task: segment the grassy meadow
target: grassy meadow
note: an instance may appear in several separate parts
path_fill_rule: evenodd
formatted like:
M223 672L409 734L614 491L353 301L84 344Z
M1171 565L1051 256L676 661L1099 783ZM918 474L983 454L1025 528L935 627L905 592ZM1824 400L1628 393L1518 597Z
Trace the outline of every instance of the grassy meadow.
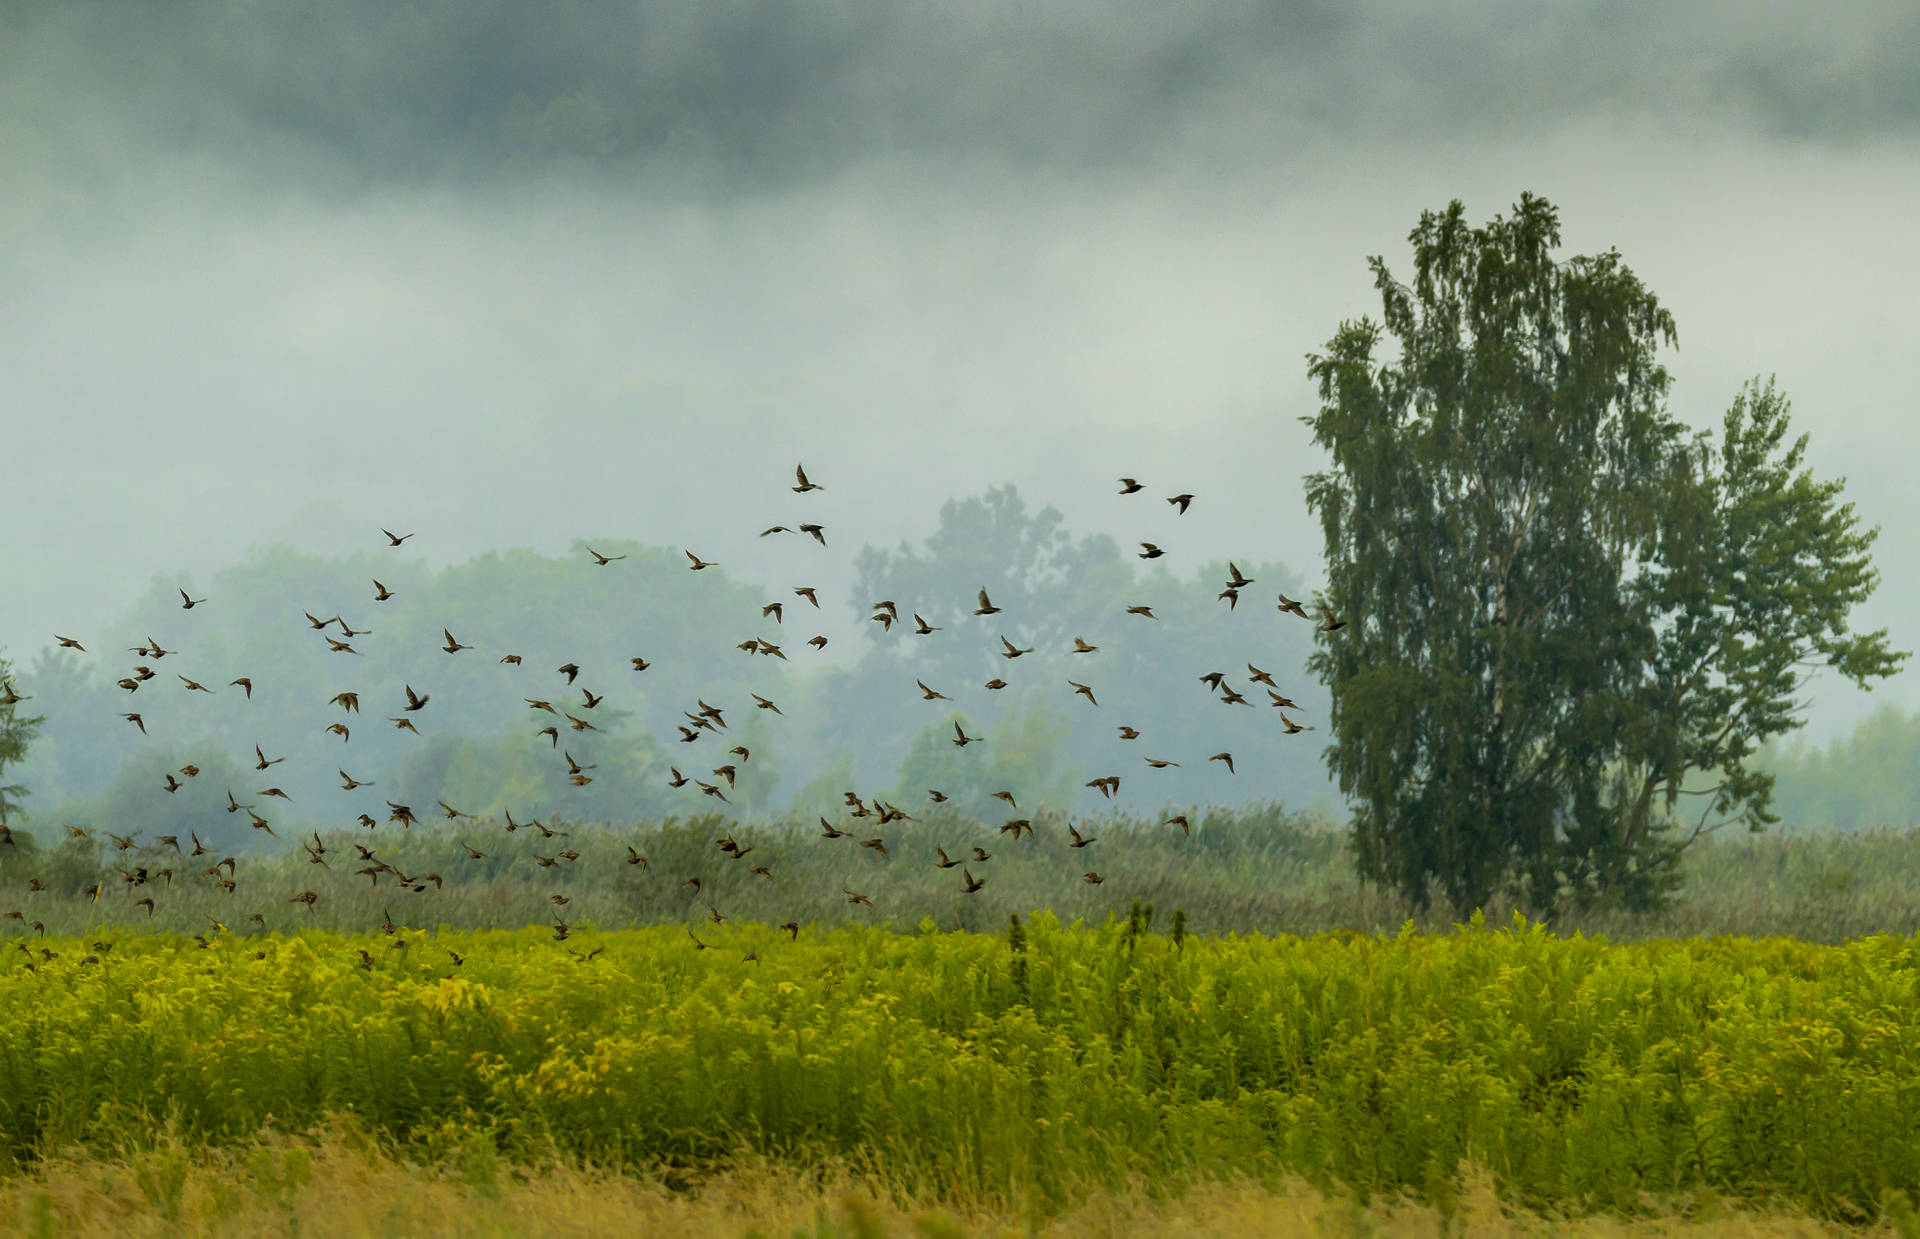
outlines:
M1907 1204L1920 1184L1920 902L1901 881L1920 861L1920 833L1772 834L1701 842L1675 905L1657 916L1568 906L1530 923L1506 909L1463 927L1356 885L1338 833L1307 815L1189 810L1191 837L1160 821L1078 822L1097 841L1075 850L1044 814L1032 840L962 817L888 824L886 857L800 825L674 819L626 830L554 820L505 840L498 826L322 833L324 867L300 853L235 856L231 893L183 856L80 837L0 851L0 930L0 1224L34 1234L618 1234L1215 1234L1825 1233L1847 1227L1919 1235ZM934 857L987 848L972 895ZM356 842L399 871L358 875ZM750 855L736 861L714 844L729 833Z
M1032 835L1012 840L996 822L930 811L885 826L835 816L844 838L826 839L814 819L747 824L716 815L670 818L627 826L555 819L507 832L499 821L395 825L296 836L300 844L324 846L318 865L288 837L279 849L183 855L135 831L126 851L111 843L116 824L87 826L88 838L70 836L58 824L12 832L19 845L0 850L0 934L24 938L120 932L212 932L215 921L241 933L308 928L363 932L385 922L505 929L560 918L603 928L673 924L712 925L710 914L780 923L884 925L908 931L930 916L939 928L998 933L1010 917L1046 907L1066 921L1125 917L1136 899L1157 908L1162 930L1177 908L1194 934L1354 932L1394 934L1410 919L1423 932L1445 932L1456 918L1441 906L1424 909L1356 881L1342 831L1318 816L1269 805L1229 809L1170 806L1152 818L1075 816L1073 823L1096 842L1078 850L1068 842L1065 815L1041 809ZM1920 870L1920 829L1849 832L1776 832L1703 837L1687 854L1684 883L1671 906L1655 915L1608 907L1527 907L1504 895L1488 902L1487 918L1503 924L1516 906L1557 933L1603 934L1615 941L1731 934L1835 943L1870 933L1920 933L1920 896L1905 876ZM962 889L962 868L938 868L939 848L985 883L971 895ZM736 860L715 846L725 837L753 850ZM362 847L393 869L368 877ZM882 836L887 857L858 843ZM848 890L868 896L871 904L849 904ZM1191 835L1166 820L1185 815Z

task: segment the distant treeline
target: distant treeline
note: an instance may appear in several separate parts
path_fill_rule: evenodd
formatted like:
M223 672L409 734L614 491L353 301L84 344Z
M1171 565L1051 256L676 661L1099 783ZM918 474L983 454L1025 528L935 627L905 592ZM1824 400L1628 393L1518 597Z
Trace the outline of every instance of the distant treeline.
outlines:
M1920 825L1920 714L1910 714L1895 705L1883 705L1847 734L1822 747L1808 743L1803 737L1762 749L1762 765L1777 776L1774 810L1786 823L1803 828L1859 831L1883 828L1905 829Z
M1186 580L1146 568L1107 537L1070 538L1053 509L1030 513L1011 487L944 506L939 532L924 547L862 552L853 597L823 593L819 610L787 588L743 583L719 568L693 573L679 549L595 540L612 564L516 549L435 570L404 547L329 559L272 546L202 582L160 578L125 617L83 632L87 653L46 648L16 670L24 708L46 719L23 764L6 773L25 788L26 823L46 834L64 821L124 834L198 836L224 854L389 814L388 802L492 817L548 815L618 824L711 810L738 820L835 812L849 790L920 814L940 791L953 811L987 816L1004 790L1026 810L1153 812L1167 804L1308 803L1329 793L1316 730L1290 735L1252 670L1270 673L1307 727L1325 724L1326 694L1303 675L1313 625L1277 611L1275 593L1303 589L1283 566L1240 561L1255 582L1232 607L1220 596L1228 565L1208 564ZM867 618L875 601L895 601L901 621L886 626ZM1202 680L1214 671L1247 699L1237 706ZM1111 799L1084 784L1104 775L1121 779ZM999 613L975 616L979 589L989 589ZM953 745L955 720L986 743ZM693 723L710 704L722 717L711 729ZM431 698L422 710L407 710L406 688ZM1004 659L1002 637L1033 652ZM209 602L183 610L179 587ZM807 644L813 634L831 634L826 652ZM1089 684L1097 706L1070 685Z

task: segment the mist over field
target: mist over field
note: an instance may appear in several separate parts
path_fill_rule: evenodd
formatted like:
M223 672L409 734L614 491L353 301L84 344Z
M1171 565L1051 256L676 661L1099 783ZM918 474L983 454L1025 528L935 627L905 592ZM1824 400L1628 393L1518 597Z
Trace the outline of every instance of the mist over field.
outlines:
M762 803L794 798L853 753L857 786L894 788L912 738L949 708L912 687L924 649L867 621L877 551L925 550L946 505L1014 488L1029 518L1048 510L1101 571L1125 570L1189 626L1148 639L1121 625L1090 639L1142 661L1097 709L1072 696L1067 655L1002 700L939 682L972 717L1061 736L1036 787L1106 772L1119 710L1165 709L1193 766L1219 747L1257 756L1229 783L1215 770L1128 773L1123 804L1331 797L1316 733L1280 738L1273 710L1225 711L1193 678L1257 663L1323 725L1326 692L1304 674L1310 627L1273 609L1275 590L1306 597L1325 578L1300 479L1326 464L1298 420L1317 407L1304 365L1344 320L1378 312L1367 255L1405 275L1407 230L1456 196L1479 221L1534 191L1561 208L1568 255L1617 248L1679 322L1672 410L1694 427L1713 427L1747 377L1777 374L1817 475L1845 476L1884 579L1855 622L1913 649L1917 504L1902 463L1920 371L1911 203L1920 198L1920 19L1888 11L1584 3L1542 22L1533 6L1301 5L891 5L874 2L768 8L736 4L0 5L0 459L7 463L0 643L50 724L21 775L34 813L156 773L127 763L172 743L284 744L301 815L335 783L325 696L363 681L370 701L351 742L382 779L445 780L384 721L406 677L439 674L441 627L479 645L435 704L490 764L561 661L576 657L657 748L631 775L651 787L676 756L672 727L709 684L806 702L765 747L780 771ZM153 635L209 675L220 699L166 700L151 746L114 716L124 648ZM1807 736L1833 741L1880 704L1920 707L1911 669L1869 697L1832 678L1814 683ZM900 608L953 616L953 640L997 637L964 613L995 563L956 556ZM299 611L370 626L365 665L343 679ZM1109 583L1022 623L1077 625L1135 586ZM90 681L48 650L57 631L108 651ZM1260 579L1233 613L1212 598L1228 559ZM236 713L236 674L259 676L269 728ZM732 648L751 633L785 635L792 666ZM665 593L683 546L723 565ZM403 597L377 609L366 580L390 562ZM824 523L829 545L758 530L803 519ZM795 584L817 584L824 609L803 632ZM522 644L528 684L489 677ZM206 611L179 612L177 586L214 595ZM576 543L633 555L601 571ZM796 461L828 489L791 494ZM777 596L789 605L779 629L754 612ZM1169 552L1149 565L1131 558L1143 538ZM652 682L619 665L645 651ZM391 552L380 527L418 536Z

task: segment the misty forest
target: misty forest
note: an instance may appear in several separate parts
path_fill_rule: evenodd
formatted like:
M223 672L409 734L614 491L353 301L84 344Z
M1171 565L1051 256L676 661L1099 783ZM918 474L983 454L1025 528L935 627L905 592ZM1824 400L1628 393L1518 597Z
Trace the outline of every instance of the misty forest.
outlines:
M0 651L0 1226L35 1235L1165 1235L1691 1232L1912 1234L1920 1226L1919 699L1910 665L1914 497L1885 462L1912 384L1909 229L1920 28L1858 15L1812 26L1782 5L1727 31L1697 16L1587 4L1532 22L1493 2L1446 15L1403 7L578 3L186 3L0 7L1 167L0 458L8 461Z

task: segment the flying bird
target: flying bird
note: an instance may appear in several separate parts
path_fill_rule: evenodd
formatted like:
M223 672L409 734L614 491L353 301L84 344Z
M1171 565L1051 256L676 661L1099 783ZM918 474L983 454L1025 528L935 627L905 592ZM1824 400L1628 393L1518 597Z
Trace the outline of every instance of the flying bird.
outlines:
M256 744L255 748L257 760L255 770L264 771L274 764L280 764L287 760L285 757L270 759L266 759L260 746Z
M1122 488L1118 493L1123 495L1135 493L1142 489L1142 483L1132 478L1124 477L1119 479Z
M932 689L922 681L916 679L916 683L923 693L923 700L951 700L951 698L944 694Z
M141 714L136 712L134 713L123 713L121 717L135 724L141 731L143 735L148 734Z
M1097 701L1091 688L1087 685L1069 680L1068 682L1078 695L1084 696L1089 702L1097 707Z
M691 562L691 570L701 570L718 564L714 561L703 561L692 552L683 548L683 552Z
M1136 558L1147 559L1153 559L1163 556L1166 552L1153 543L1144 541L1139 544L1143 548Z
M373 583L376 588L375 602L383 602L389 600L396 595L377 579L373 579Z
M1033 647L1022 648L1016 647L1003 635L1001 639L1003 646L1003 657L1010 660L1021 656L1026 653L1033 652Z
M816 587L796 587L792 592L797 596L804 598L818 610L820 606L816 594Z
M805 493L816 490L821 490L825 488L809 481L802 466L796 465L796 476L797 484L791 488L794 493Z
M1194 497L1192 493L1183 493L1168 498L1167 502L1171 505L1178 507L1180 516L1185 514Z
M242 687L248 700L250 700L253 685L252 680L248 677L243 676L231 681L229 686L238 686Z
M1224 751L1213 755L1207 760L1212 761L1219 761L1224 763L1231 774L1235 773L1233 762L1232 753Z
M55 634L56 639L61 648L68 648L76 650L83 653L87 652L84 647L80 642L72 638L62 636Z
M404 691L408 703L404 709L410 713L422 709L430 701L430 694L419 694L412 690L410 685L404 685Z
M977 616L981 616L999 613L1001 609L991 603L987 591L983 586L978 593L978 606L973 613Z
M457 642L448 629L443 628L443 634L445 638L445 644L442 648L448 653L452 654L464 649L470 649L474 646Z
M1279 601L1278 610L1288 612L1304 619L1308 618L1300 602L1287 597L1283 592L1278 595Z
M1316 630L1324 632L1332 632L1344 627L1348 622L1343 619L1337 619L1331 610L1322 606L1322 610L1326 621Z
M336 695L329 703L340 707L347 713L357 712L359 708L359 698L357 692L343 692Z
M382 531L389 540L389 545L393 547L398 547L406 540L416 535L413 532L405 535L395 535L390 531L383 528Z
M611 562L627 558L626 554L610 556L602 554L589 546L585 548L593 558L597 566L605 566Z
M980 740L980 737L970 737L965 734L960 724L956 719L953 724L955 734L954 745L961 747Z
M206 598L194 599L189 597L185 590L181 589L179 592L182 599L182 609L190 610L199 605L207 600Z

